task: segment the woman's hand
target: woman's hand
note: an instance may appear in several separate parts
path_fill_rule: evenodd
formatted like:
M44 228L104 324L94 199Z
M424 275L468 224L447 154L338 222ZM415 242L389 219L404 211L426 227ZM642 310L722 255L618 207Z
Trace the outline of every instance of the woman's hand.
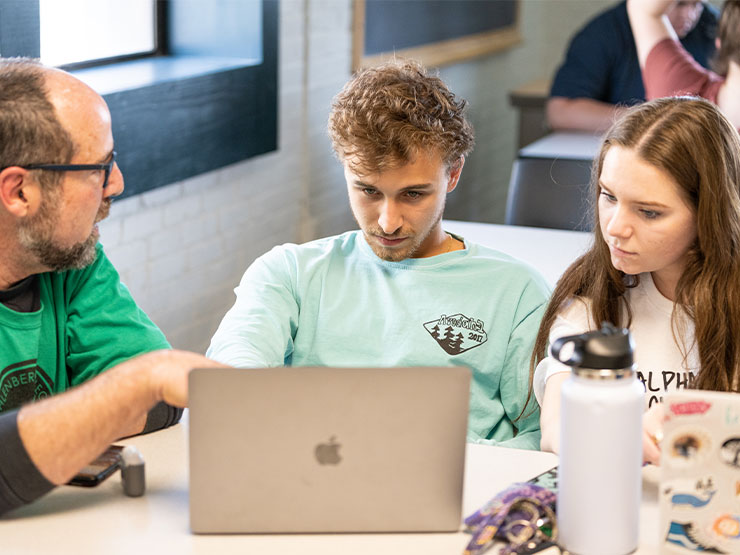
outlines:
M657 403L644 413L643 418L643 462L659 465L661 452L660 445L663 435L663 422L666 420L662 403Z

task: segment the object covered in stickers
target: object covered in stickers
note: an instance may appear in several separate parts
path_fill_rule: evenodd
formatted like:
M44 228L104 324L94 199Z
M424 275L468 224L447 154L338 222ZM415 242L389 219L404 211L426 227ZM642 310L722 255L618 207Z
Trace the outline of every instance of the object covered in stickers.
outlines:
M668 554L693 553L740 553L740 394L692 390L669 393L665 400L666 419L661 447L660 515L661 553Z

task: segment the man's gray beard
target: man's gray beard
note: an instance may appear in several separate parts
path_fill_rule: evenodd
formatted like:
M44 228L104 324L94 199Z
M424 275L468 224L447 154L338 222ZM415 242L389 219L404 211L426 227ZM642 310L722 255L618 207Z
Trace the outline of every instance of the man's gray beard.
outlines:
M19 227L18 238L22 247L35 257L37 262L53 271L60 271L74 269L81 269L91 264L96 258L96 245L98 238L98 234L94 232L85 240L68 247L60 247L54 243L53 237L59 218L56 199L53 194L45 196L37 214ZM106 216L109 209L104 200L99 215Z

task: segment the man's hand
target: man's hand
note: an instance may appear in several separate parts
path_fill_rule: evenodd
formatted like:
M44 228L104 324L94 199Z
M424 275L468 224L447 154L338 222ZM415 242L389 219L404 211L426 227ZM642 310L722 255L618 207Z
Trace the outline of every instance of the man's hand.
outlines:
M577 98L551 97L546 103L546 112L548 123L553 130L571 130L604 133L628 108L588 98Z
M189 352L162 350L141 355L109 369L88 382L63 393L23 407L18 414L18 428L21 439L31 459L43 475L53 484L62 484L69 480L77 471L96 457L113 441L121 437L142 432L148 411L160 400L177 407L187 406L188 373L195 367L222 366L199 354Z
M200 367L227 367L226 365L210 360L202 355L186 351L172 350L163 350L146 354L139 358L141 363L148 366L151 370L152 386L156 392L157 399L163 401L172 406L181 407L187 406L188 394L187 396L188 376L192 369Z

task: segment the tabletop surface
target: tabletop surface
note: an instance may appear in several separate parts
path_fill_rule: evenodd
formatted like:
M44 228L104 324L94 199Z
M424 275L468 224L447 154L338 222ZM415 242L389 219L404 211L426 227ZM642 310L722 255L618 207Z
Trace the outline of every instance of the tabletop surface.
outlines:
M96 488L60 487L41 499L0 519L2 530L2 553L246 553L368 553L446 553L461 553L471 536L464 533L380 534L282 535L195 535L190 532L188 511L187 412L184 422L170 429L116 443L137 445L146 462L147 492L142 498L128 498L123 493L118 472ZM464 515L473 512L501 489L516 481L524 481L557 465L557 458L551 454L468 444L466 461Z
M585 232L516 226L445 220L442 228L473 242L496 249L524 261L537 269L551 286L555 284L567 267L590 247L593 235L589 232Z
M598 153L601 142L601 136L590 133L572 132L554 132L520 149L518 155L519 157L557 159L593 160Z
M464 532L408 534L216 535L194 535L189 530L187 410L183 423L163 431L118 442L137 446L146 460L147 493L141 498L123 496L119 472L96 488L60 487L33 503L0 518L0 554L87 554L176 553L181 555L206 553L313 554L450 554L461 553L471 537ZM556 279L565 267L589 245L591 235L587 233L450 221L444 221L444 228L476 242L514 254L539 267L549 280ZM469 444L466 453L463 516L469 515L497 493L514 482L527 480L555 466L558 458L553 454ZM638 554L658 553L657 468L644 468L640 548Z
M136 445L146 461L147 492L142 498L128 498L122 492L119 472L95 488L60 487L41 499L0 519L3 554L87 554L175 553L179 554L244 553L275 554L395 554L461 554L471 537L466 533L374 534L195 535L190 532L188 514L187 411L183 423L163 431L118 442ZM514 482L525 481L555 466L558 457L548 453L467 444L463 507L463 516L469 515L497 493ZM654 474L645 472L643 483L643 502L641 510L641 546L637 554L657 553L657 487Z

